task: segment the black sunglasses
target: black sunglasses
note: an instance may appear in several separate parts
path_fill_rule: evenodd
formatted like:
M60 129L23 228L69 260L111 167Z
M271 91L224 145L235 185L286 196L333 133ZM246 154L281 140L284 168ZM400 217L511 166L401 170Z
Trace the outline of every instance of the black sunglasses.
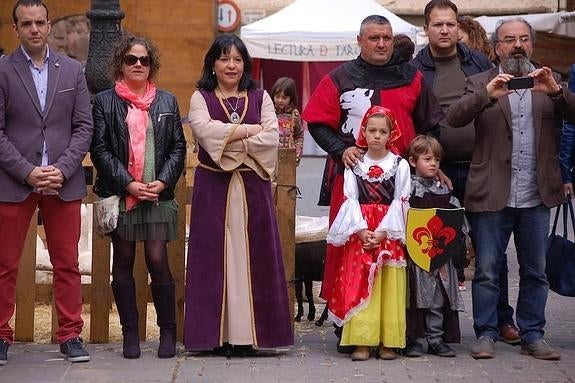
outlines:
M130 54L128 54L124 56L123 60L126 65L135 65L139 59L141 65L146 67L150 65L151 61L150 57L148 56L140 56L140 57Z

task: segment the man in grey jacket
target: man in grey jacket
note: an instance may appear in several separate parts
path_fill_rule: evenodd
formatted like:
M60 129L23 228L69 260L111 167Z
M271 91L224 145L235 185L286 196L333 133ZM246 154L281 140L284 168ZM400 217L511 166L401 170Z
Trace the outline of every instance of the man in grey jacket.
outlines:
M521 338L521 353L531 355L538 359L557 360L561 356L544 341L545 311L548 289L545 271L545 256L551 207L558 205L564 200L558 160L559 139L563 120L575 121L575 96L557 83L550 68L544 67L536 69L530 60L533 49L534 32L530 24L522 18L508 18L499 22L494 33L495 50L501 64L497 67L468 78L464 96L448 110L447 122L452 126L461 127L474 120L476 137L465 195L465 208L469 213L476 253L476 268L472 291L474 326L477 340L471 347L471 354L476 360L495 357L495 341L498 335L497 318L497 305L499 298L499 270L505 259L505 249L513 233L521 272L516 316ZM513 78L527 76L534 80L533 87L511 90Z

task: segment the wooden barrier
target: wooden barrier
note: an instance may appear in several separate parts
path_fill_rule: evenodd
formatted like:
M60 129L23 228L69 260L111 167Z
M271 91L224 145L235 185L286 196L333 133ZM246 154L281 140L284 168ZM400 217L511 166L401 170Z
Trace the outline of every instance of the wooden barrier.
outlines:
M39 226L36 212L31 221L20 263L17 285L15 328L15 341L34 342L34 324L35 304L52 302L52 284L36 284L36 242ZM109 343L110 311L113 299L110 284L110 263L111 251L110 238L92 231L92 262L91 283L82 285L84 304L90 304L90 343ZM279 226L287 282L293 280L295 272L295 202L296 196L295 173L295 150L279 149L277 186L275 191L276 203L276 212ZM191 192L193 188L193 177L194 167L186 167L187 176L181 178L176 187L175 197L180 207L178 211L178 239L168 244L169 262L176 286L176 310L178 339L182 340L183 330L186 229L189 220L187 210L191 208ZM143 244L138 243L134 277L136 282L137 300L139 314L140 336L141 340L146 340L147 318L147 303L151 301L151 295L148 286L148 275L143 254ZM87 197L82 202L92 204L97 198L89 185ZM54 342L57 325L56 314L52 309L52 341ZM288 283L291 310L293 310L293 285ZM92 173L91 166L87 165L88 174ZM90 164L88 158L84 164Z
M288 283L288 292L290 312L291 319L295 317L293 312L295 291L293 281L295 277L295 203L297 194L296 175L296 158L294 149L280 149L278 155L278 173L276 189L275 190L276 212L280 235L286 280Z

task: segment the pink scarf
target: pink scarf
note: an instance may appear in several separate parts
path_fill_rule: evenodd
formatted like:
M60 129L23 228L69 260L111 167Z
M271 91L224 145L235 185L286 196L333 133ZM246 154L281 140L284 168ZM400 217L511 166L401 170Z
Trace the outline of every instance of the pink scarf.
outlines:
M142 182L145 156L146 130L148 125L148 110L156 95L156 88L153 82L148 81L144 97L140 97L131 91L123 80L115 82L115 92L123 99L129 102L128 112L125 120L127 124L129 136L129 154L128 171L136 181ZM126 200L126 210L129 210L140 201L133 195L127 195Z

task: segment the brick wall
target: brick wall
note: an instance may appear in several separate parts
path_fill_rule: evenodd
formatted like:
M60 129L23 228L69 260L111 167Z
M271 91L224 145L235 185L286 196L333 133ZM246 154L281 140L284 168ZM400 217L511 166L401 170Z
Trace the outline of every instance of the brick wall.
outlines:
M189 100L201 71L204 53L209 47L216 33L216 8L217 0L189 0L179 1L167 0L163 1L149 0L121 0L120 5L126 16L122 21L122 27L134 33L143 35L153 40L158 46L161 56L161 67L158 86L176 94L180 104L180 110L183 115L187 114L189 107ZM4 47L7 54L17 47L19 43L12 29L12 10L15 0L0 0L0 46ZM53 20L69 15L84 14L90 9L90 0L63 1L59 0L45 0L50 12L49 17Z

